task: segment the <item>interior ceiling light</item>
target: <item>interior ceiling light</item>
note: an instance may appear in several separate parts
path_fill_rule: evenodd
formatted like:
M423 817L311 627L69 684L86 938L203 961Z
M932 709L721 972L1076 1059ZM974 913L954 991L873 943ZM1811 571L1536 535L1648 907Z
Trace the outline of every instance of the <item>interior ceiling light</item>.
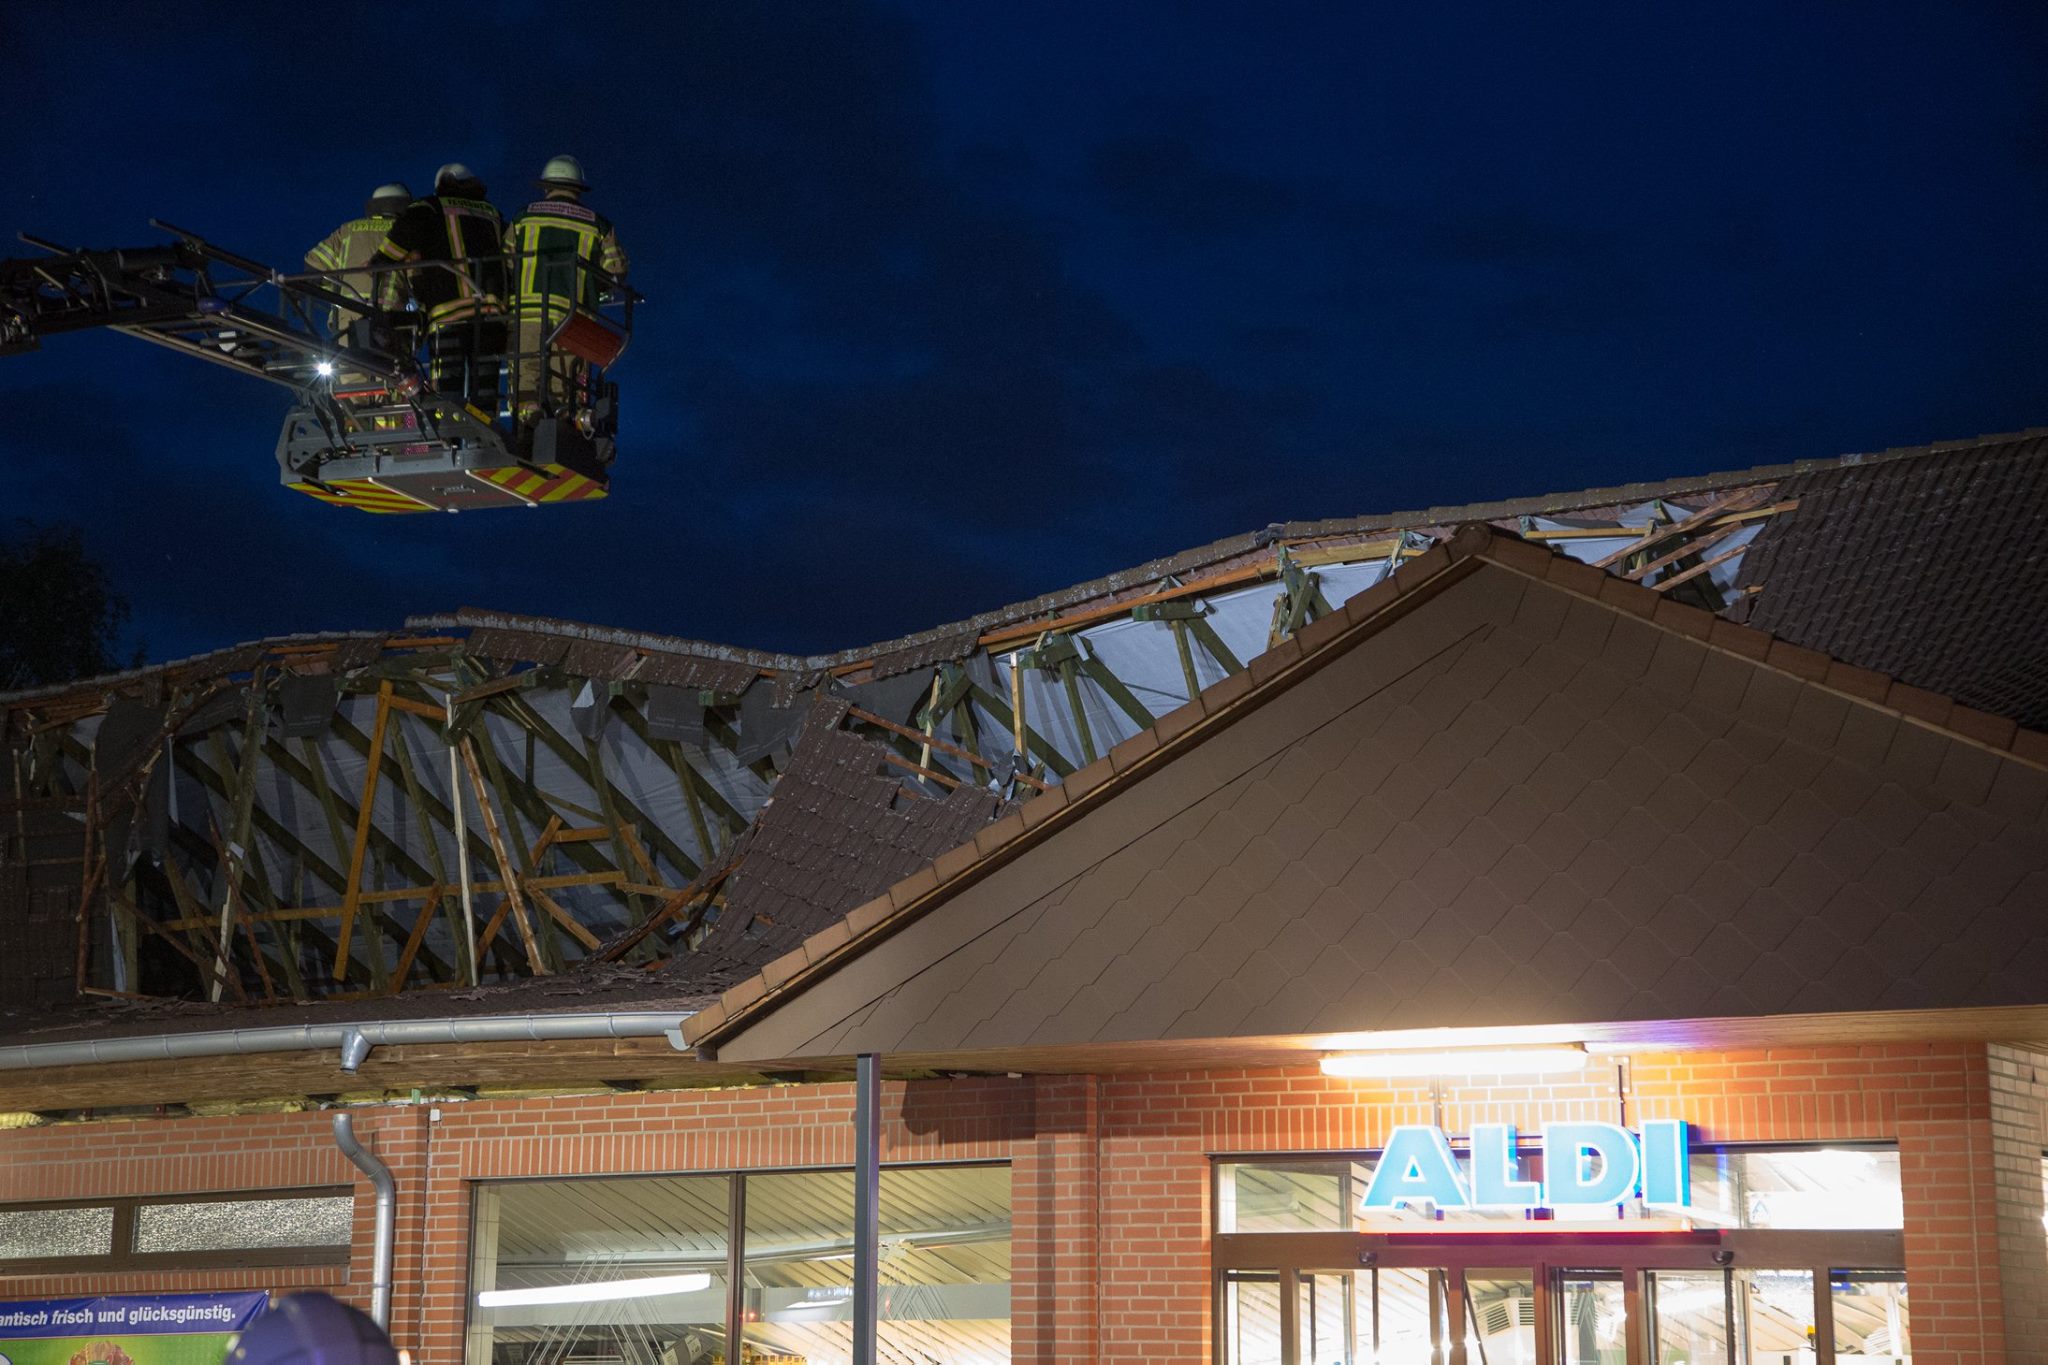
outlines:
M480 1291L477 1296L478 1307L486 1308L546 1305L628 1299L701 1292L711 1285L711 1277L707 1273L688 1274L597 1282L586 1282L513 1289Z
M1324 1075L1364 1079L1499 1075L1539 1075L1583 1070L1589 1058L1580 1047L1546 1047L1338 1053L1324 1056L1319 1064Z

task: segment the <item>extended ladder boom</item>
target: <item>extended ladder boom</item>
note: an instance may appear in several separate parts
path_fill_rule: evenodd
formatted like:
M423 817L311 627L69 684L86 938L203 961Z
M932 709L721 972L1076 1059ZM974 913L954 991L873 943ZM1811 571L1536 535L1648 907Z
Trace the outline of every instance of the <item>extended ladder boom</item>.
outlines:
M23 234L23 241L51 253L47 258L0 261L0 355L36 350L42 337L105 326L290 388L303 389L343 359L316 320L328 308L362 306L321 280L286 276L154 219L152 225L178 238L173 244L135 249L73 250ZM397 380L411 368L390 357L352 349L345 358L353 370Z

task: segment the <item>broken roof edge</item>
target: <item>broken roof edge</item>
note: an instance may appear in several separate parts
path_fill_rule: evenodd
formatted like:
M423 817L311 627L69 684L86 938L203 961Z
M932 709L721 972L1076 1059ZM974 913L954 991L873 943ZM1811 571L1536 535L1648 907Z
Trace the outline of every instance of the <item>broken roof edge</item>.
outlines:
M723 994L684 1025L683 1038L706 1060L716 1060L717 1045L1007 862L1115 796L1123 788L1178 758L1201 739L1247 714L1487 564L1532 579L1752 663L1892 714L1960 742L2048 772L2048 736L1936 694L1680 602L1477 520L1251 662L1249 667L1210 686L1187 703L977 834Z
M278 649L296 646L316 646L370 640L383 641L406 632L383 630L296 633L241 642L177 659L48 685L0 692L0 709L27 701L51 699L78 692L115 687L172 672L202 670L212 665L224 673L241 671L231 665L246 655L268 653Z
M747 649L668 636L464 608L456 612L407 618L407 629L488 628L537 631L744 664L777 671L814 672L838 669L953 638L1014 624L1122 592L1156 585L1161 579L1212 566L1284 541L1450 526L1524 516L1547 516L1769 482L1835 468L1884 463L2048 438L2048 426L2015 431L1695 475L1477 503L1319 520L1281 522L1152 559L1128 568L910 634L838 651L804 655Z
M860 647L809 655L751 649L647 632L473 608L407 617L400 631L349 631L266 637L172 661L40 687L0 693L0 708L108 690L168 673L211 666L227 673L243 655L268 653L281 647L385 638L423 630L492 630L523 631L797 675L837 670L1063 611L1087 602L1155 585L1162 579L1210 567L1281 542L1447 526L1525 516L1544 516L1769 482L1828 469L1896 461L2048 438L2048 426L2023 430L1682 477L1480 503L1322 520L1276 523L922 631Z

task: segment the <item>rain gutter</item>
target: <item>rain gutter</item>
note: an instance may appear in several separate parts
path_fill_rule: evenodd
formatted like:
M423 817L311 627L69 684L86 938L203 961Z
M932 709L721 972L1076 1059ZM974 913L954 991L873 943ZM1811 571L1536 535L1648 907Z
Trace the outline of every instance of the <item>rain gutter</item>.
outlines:
M678 1052L695 1053L681 1036L682 1024L694 1011L532 1014L260 1027L124 1037L109 1039L0 1046L0 1072L38 1068L143 1061L181 1060L310 1051L338 1051L343 1071L353 1072L372 1047L390 1045L473 1044L665 1037Z

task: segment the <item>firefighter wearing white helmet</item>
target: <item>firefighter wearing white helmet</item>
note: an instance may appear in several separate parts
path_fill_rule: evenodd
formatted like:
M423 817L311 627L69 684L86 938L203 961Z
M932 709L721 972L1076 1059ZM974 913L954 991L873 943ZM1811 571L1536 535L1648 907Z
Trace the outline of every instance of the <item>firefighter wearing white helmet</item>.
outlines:
M391 182L373 189L360 216L346 221L304 255L309 270L338 273L329 281L333 290L364 303L363 311L335 307L329 314L331 334L339 345L350 345L349 328L375 304L376 277L360 268L371 262L399 213L413 200L412 192L403 183Z
M576 357L543 348L574 311L595 311L610 280L623 282L629 266L611 222L581 201L589 186L579 160L567 155L549 158L537 179L545 197L528 205L510 224L506 241L516 274L513 295L516 364L515 407L521 421L530 424L545 414L572 415L584 406L590 366Z

